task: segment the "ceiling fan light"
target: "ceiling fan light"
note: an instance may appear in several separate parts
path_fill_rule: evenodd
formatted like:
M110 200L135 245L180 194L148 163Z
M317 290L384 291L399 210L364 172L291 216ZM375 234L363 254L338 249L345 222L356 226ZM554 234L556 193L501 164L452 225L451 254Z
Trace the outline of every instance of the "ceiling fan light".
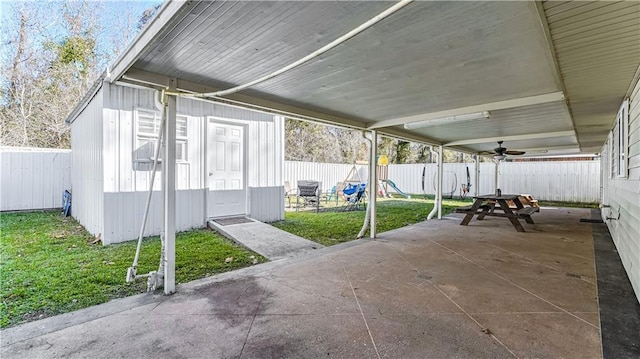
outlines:
M503 160L507 157L504 155L499 155L497 154L493 156L493 158L500 161L501 160Z

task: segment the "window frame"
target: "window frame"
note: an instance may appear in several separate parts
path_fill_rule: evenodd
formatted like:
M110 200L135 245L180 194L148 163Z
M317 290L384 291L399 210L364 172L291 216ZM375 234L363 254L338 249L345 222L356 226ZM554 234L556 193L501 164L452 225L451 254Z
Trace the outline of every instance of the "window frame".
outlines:
M161 125L161 114L157 111L140 108L135 110L135 122L134 126L135 130L135 144L134 148L138 148L146 142L152 142L157 143L159 132ZM188 116L182 115L176 115L176 163L187 163L189 159L188 152ZM153 117L153 128L155 133L140 131L140 120L142 116ZM184 134L179 135L179 122L184 122ZM179 152L177 147L181 147L182 148Z
M615 135L617 139L616 144L617 155L615 159L617 165L615 173L616 177L621 178L627 178L628 174L627 167L628 169L628 131L629 105L629 101L627 98L622 104L616 116L616 128Z

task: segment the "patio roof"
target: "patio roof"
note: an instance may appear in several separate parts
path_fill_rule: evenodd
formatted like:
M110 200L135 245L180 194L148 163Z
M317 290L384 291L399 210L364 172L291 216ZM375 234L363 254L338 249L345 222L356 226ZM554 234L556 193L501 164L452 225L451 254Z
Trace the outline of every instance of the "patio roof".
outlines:
M413 2L332 49L293 69L236 93L211 98L220 101L237 103L294 117L361 129L377 129L380 134L446 146L472 153L493 148L498 139L504 140L506 148L530 150L532 154L592 153L600 151L621 102L630 93L632 81L640 75L640 2ZM390 2L191 2L166 2L155 18L114 65L109 79L165 87L169 78L176 78L178 91L210 93L250 82L284 67L323 47L394 5ZM463 121L450 121L416 129L405 129L407 123L489 110L490 117Z

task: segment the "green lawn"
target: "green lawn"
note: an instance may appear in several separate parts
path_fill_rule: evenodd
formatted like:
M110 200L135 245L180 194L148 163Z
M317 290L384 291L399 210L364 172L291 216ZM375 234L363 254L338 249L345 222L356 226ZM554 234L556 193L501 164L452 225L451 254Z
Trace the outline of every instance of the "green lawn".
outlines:
M323 207L318 214L314 211L286 212L284 221L270 223L275 227L319 243L328 246L347 241L354 240L362 227L365 215L365 210L340 212L340 206L336 207L330 201L327 205L323 202ZM377 232L382 232L413 224L425 220L428 215L433 208L433 198L426 198L421 195L412 195L411 199L400 198L378 199L377 206ZM471 199L459 200L445 200L443 202L443 215L450 213L457 207L470 204Z
M113 245L89 244L94 239L74 219L62 217L57 211L24 213L2 214L0 220L0 327L5 328L17 324L79 309L106 302L112 299L145 292L146 282L143 278L134 283L125 283L126 274L135 254L136 241ZM251 265L254 257L260 262L265 262L264 258L232 243L211 230L203 229L179 233L176 240L176 282L181 283ZM137 274L143 274L157 269L160 255L160 239L156 237L144 240ZM234 258L230 263L224 262L229 256Z
M275 227L319 243L328 246L343 242L354 240L362 227L365 215L365 210L343 212L339 211L345 203L340 201L337 207L335 202L330 201L327 203L322 201L320 212L316 213L308 208L303 211L297 212L290 211L285 213L285 221L270 223ZM378 199L377 216L377 232L382 232L413 224L425 220L429 213L434 207L434 195L411 195L411 199L400 198ZM463 200L455 199L443 199L443 215L453 212L456 207L472 204L473 199L469 197ZM597 208L597 204L587 203L576 203L541 201L540 206ZM295 206L295 196L292 200L292 206Z

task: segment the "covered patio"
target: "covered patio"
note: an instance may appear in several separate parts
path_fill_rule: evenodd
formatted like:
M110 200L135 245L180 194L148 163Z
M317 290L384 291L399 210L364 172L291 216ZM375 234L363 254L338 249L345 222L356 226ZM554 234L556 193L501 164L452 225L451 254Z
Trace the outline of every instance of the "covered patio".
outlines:
M370 203L370 238L323 249L310 256L278 261L178 287L175 282L175 165L176 100L188 97L246 107L292 118L361 130L371 141L369 183L377 183L375 167L378 135L435 145L441 154L444 147L478 155L504 141L504 147L534 155L594 154L602 150L623 100L631 96L640 73L640 2L262 2L167 1L154 19L114 65L105 81L153 88L162 92L166 118L163 176L164 210L164 292L173 296L140 296L3 331L3 353L11 357L66 356L267 357L568 357L583 358L602 357L592 225L578 220L596 216L584 209L543 209L524 233L514 231L509 222L496 217L462 226L458 215L377 234L375 200ZM626 199L617 214L621 230L638 233L631 197L640 195L631 177L620 196ZM638 245L628 244L628 263L633 263ZM369 198L376 198L374 186L369 186ZM631 234L621 240L634 243Z
M319 250L305 257L276 261L179 286L177 293L171 296L141 295L8 329L2 332L2 356L15 358L70 357L305 358L331 357L344 358L494 358L533 357L596 358L602 356L592 226L605 226L601 224L580 223L580 219L592 217L591 209L545 208L540 214L540 224L530 225L527 233L514 232L507 221L487 219L467 227L458 225L461 215L451 215L440 221L423 223L380 234L377 241L361 240Z
M177 98L186 97L246 107L292 118L361 130L371 140L368 183L376 183L376 144L379 135L434 145L441 151L445 147L476 155L492 150L500 140L507 150L526 152L525 156L591 154L601 152L621 104L630 97L640 74L640 2L424 2L407 0L398 2L165 2L156 16L107 73L106 81L161 90L166 119L164 157L169 161L163 170L165 259L164 293L174 293L175 189L175 127ZM371 201L369 231L371 238L376 238L376 205ZM437 214L439 219L442 186L438 186ZM375 198L375 186L368 186L369 198ZM621 160L636 163L618 151Z

